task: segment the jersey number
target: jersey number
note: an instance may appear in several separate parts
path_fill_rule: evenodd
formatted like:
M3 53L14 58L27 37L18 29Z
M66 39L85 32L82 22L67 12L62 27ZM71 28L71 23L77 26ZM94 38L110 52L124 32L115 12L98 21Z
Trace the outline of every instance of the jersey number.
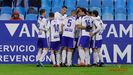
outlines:
M53 27L54 25L55 32L59 32L59 25L57 24L58 25L54 24Z
M89 26L90 24L89 20L85 20L86 25Z
M72 19L69 19L68 22L67 26L70 27L71 27L72 21Z

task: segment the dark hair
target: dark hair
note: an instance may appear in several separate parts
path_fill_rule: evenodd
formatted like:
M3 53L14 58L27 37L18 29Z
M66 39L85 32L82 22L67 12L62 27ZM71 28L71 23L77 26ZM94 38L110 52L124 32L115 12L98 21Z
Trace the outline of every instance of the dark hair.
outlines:
M41 9L40 11L40 15L41 15L46 12L45 9Z
M93 10L92 13L97 17L99 14L97 10Z
M62 6L62 8L66 8L67 10L67 6Z
M89 10L88 13L89 14L91 15L92 13L93 12Z
M50 12L49 15L49 17L54 17L54 13L52 12Z
M81 11L85 13L86 14L87 14L87 10L85 8L81 8Z
M73 11L76 15L76 10L71 10L71 14Z

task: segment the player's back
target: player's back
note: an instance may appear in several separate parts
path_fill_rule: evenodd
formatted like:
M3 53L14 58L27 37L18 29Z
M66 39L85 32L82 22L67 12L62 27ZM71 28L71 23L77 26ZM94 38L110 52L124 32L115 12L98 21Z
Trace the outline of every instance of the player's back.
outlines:
M47 24L47 20L43 17L41 16L39 17L37 23L38 21L38 27L39 31L38 36L40 38L46 38L46 33L45 32L47 28L46 26Z
M93 17L93 23L92 21L93 25L92 23L93 27L93 31L96 31L94 30L98 29L100 30L96 33L95 38L93 36L93 39L98 40L102 39L102 33L104 29L103 23L99 16L97 17ZM99 26L99 27L98 28L98 26Z
M72 16L68 17L67 18L65 21L63 29L63 36L74 38L75 34L74 36L75 32L75 28L76 22L76 18Z
M81 17L80 21L81 19L81 25L85 27L88 27L86 26L91 25L91 21L92 21L90 17L91 16L86 15L82 17ZM81 35L84 36L89 36L89 32L85 30L81 30Z
M52 19L54 20L50 20L49 22L50 26L49 24L50 28L50 40L53 41L60 41L60 37L59 34L61 30L60 29L61 26L59 20L58 20Z

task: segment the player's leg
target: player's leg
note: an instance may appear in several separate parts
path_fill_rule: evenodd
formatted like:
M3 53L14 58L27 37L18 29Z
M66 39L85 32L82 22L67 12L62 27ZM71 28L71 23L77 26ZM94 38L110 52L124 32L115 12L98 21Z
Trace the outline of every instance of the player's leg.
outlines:
M80 65L84 65L85 63L85 52L83 48L79 46L78 48L79 52L80 61Z
M42 48L39 48L36 58L37 64L36 66L39 67L39 63L38 63L42 53Z
M93 56L94 60L93 65L97 65L98 63L97 64L98 59L98 55L97 48L93 48Z
M48 49L47 48L43 48L42 53L39 60L40 61L40 65L43 66L42 61L43 63L43 60L46 55L48 51Z
M88 66L90 65L90 59L89 48L85 48L85 65Z
M57 67L60 67L60 51L56 51L56 63Z
M72 64L72 55L73 49L72 48L68 48L67 55L67 66L71 66Z
M56 41L58 42L54 42L53 47L54 51L55 49L56 59L55 57L56 61L56 67L60 67L60 49L59 51L60 45L60 41Z
M100 53L100 48L97 49L98 55L98 57L100 61L100 65L98 66L102 67L104 63L101 52Z
M66 54L67 48L65 46L62 51L62 65L65 65L66 59Z
M54 68L56 66L55 57L54 50L51 50L51 58Z
M42 44L43 48L42 53L39 60L40 62L40 66L44 66L42 64L43 60L46 55L48 51L48 46L47 39L46 38L42 38L41 42L42 40Z
M38 61L42 53L42 48L39 48L38 52L36 56L36 61Z
M69 40L67 38L63 36L62 39L62 40L61 44L63 48L61 56L62 56L62 66L65 66L66 59L66 55L67 47L66 49L67 44L65 43Z
M84 43L82 42L84 42L84 38L81 36L80 38L79 36L78 45L78 50L80 61L79 67L80 65L84 65L85 57L85 53L83 47L82 47Z

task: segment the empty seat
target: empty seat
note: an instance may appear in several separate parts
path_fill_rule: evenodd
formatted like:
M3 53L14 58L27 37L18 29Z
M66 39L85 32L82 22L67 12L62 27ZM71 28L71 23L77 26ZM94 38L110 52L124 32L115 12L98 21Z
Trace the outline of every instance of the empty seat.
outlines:
M84 7L84 8L88 8L89 6L89 1L87 0L77 0L77 6Z
M12 8L10 7L1 7L1 14L12 14Z
M101 7L101 0L90 0L90 7Z
M119 13L126 14L126 8L117 8L119 9L115 9L115 14Z
M51 7L51 0L41 0L41 6L42 8L47 7Z
M76 7L76 0L65 0L65 6L70 7Z
M10 20L11 19L11 15L9 14L1 14L0 16L0 20Z
M69 7L67 10L66 14L69 16L70 15L72 10L76 10L75 9L74 7Z
M25 8L21 7L17 7L13 9L15 10L13 11L18 11L19 13L24 15L26 11Z
M102 0L102 7L113 7L113 0Z
M35 14L27 14L26 16L26 20L37 20L37 15Z
M128 19L129 21L133 21L133 14L129 14L128 17Z
M116 14L115 16L115 20L125 21L126 19L126 14L118 13L120 14Z
M127 8L132 8L133 6L133 0L127 0Z
M52 0L52 7L58 7L56 6L61 7L62 7L64 2L64 0Z
M51 8L49 7L45 7L41 8L38 10L42 9L45 9L46 13L49 12L50 12Z
M126 8L126 1L124 0L116 0L115 3L115 9L124 8Z
M97 7L92 7L91 6L90 11L97 10L99 14L100 17L101 15L101 8Z
M114 20L114 18L113 14L105 13L107 14L103 14L102 16L102 20Z
M60 12L61 8L62 7L53 7L52 10L52 12Z
M103 7L102 10L102 14L114 14L114 11L112 7Z
M128 15L133 14L133 9L132 8L128 8L127 11L127 13Z

